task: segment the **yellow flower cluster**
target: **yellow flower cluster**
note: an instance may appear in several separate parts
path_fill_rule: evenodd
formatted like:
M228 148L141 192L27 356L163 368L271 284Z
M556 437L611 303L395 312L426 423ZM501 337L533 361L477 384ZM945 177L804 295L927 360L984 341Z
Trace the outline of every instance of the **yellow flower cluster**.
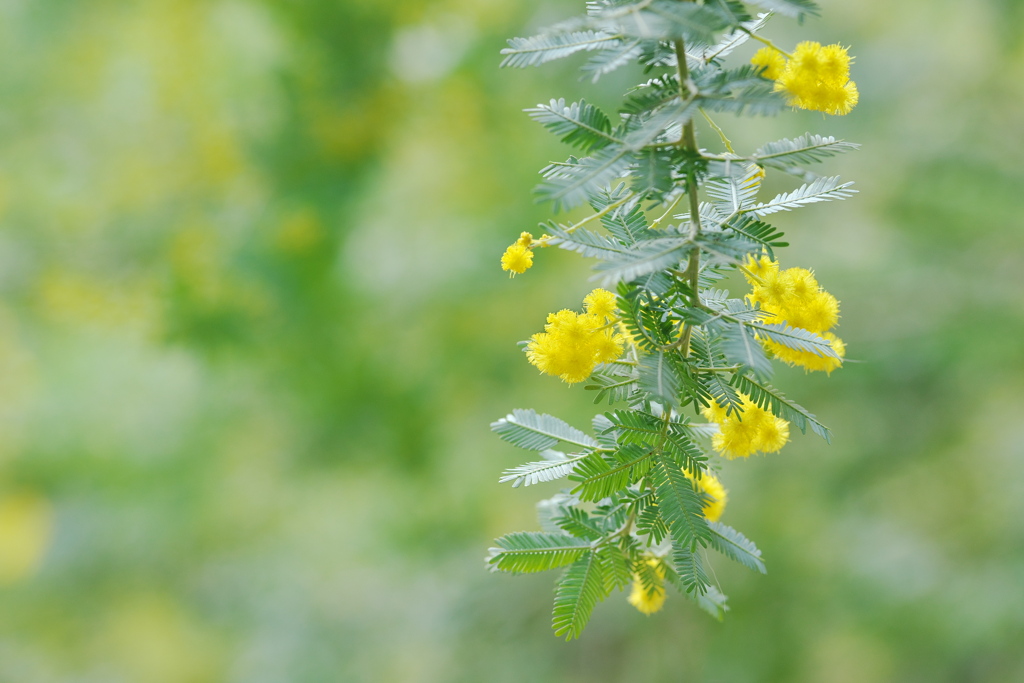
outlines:
M581 382L591 375L596 364L613 361L623 353L624 337L615 331L616 297L612 292L598 288L587 295L584 300L586 313L582 314L566 309L548 315L544 333L533 334L527 346L527 360L544 373L558 377L570 384Z
M775 90L786 93L790 106L837 115L846 115L859 102L859 94L855 83L849 79L850 59L847 49L837 44L824 46L816 42L806 41L798 44L791 58L787 60L782 53L771 47L761 48L751 60L753 64L764 67L763 76L775 81Z
M720 430L712 439L713 447L727 457L747 457L757 452L770 453L778 452L789 440L789 423L755 404L748 396L741 394L741 408L727 415L725 408L713 401L701 412L708 420L719 424ZM718 496L713 489L704 489L711 495ZM721 502L724 509L725 500L723 488ZM710 512L705 512L711 520Z
M839 302L835 297L821 288L810 270L799 268L780 269L778 263L765 257L749 260L744 270L745 277L752 286L752 292L747 298L753 303L759 303L762 310L769 314L768 322L785 322L794 327L801 328L820 335L831 342L832 348L840 358L821 356L809 351L798 351L767 339L761 342L778 359L790 365L797 365L809 370L820 370L829 373L842 365L841 357L845 356L845 344L830 329L837 324L839 316Z
M648 615L655 613L661 609L666 599L666 592L662 581L660 580L648 589L643 585L638 576L634 574L632 589L628 602L643 614ZM660 579L664 579L665 570L660 559L651 557L647 561L648 565L654 568L656 574Z
M719 520L725 508L728 499L727 495L727 491L716 477L708 473L704 473L700 479L696 481L697 490L701 493L707 494L711 498L711 502L705 505L703 509L706 518L710 521L715 522ZM684 473L689 480L694 480L690 472L684 469Z
M518 240L507 248L501 258L501 266L503 270L510 272L510 277L524 272L533 265L533 248L549 236L544 235L538 240L534 239L530 232L522 232Z

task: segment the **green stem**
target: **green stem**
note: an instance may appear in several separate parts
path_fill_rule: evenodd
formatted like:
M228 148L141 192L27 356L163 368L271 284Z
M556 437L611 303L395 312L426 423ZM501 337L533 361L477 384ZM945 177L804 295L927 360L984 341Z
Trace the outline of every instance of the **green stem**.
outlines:
M701 234L701 228L696 178L692 169L688 174L686 182L690 208L690 229L689 238L694 241ZM700 248L695 245L690 255L686 272L689 279L692 304L698 308L701 304L698 291L700 259ZM680 86L680 96L685 100L689 95L689 78L684 41L678 38L674 43L677 60L677 70ZM692 116L684 126L681 141L684 147L694 154L699 154L694 129ZM692 325L686 325L679 343L680 351L684 357L688 355L690 339L692 335Z
M735 154L735 151L732 146L731 142L720 127L713 121L703 108L699 108L701 113L707 122L718 135L729 153Z
M565 229L565 232L570 234L579 228L593 220L602 217L627 202L635 196L630 191L625 197L607 206L603 209L587 217ZM546 246L546 244L540 244L540 246ZM542 242L540 239L538 243Z
M771 41L759 35L741 27L741 30L754 39L779 52L788 58L792 58L792 54L786 52L777 46Z
M650 228L653 229L660 225L663 220L665 220L678 204L684 195L684 193L680 193L663 214L657 219L651 223Z

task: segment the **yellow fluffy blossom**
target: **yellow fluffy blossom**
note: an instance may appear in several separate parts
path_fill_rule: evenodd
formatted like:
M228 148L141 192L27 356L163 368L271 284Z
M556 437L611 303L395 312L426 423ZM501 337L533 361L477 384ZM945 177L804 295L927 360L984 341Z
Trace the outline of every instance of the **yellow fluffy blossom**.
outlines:
M580 314L568 309L549 314L544 332L533 335L527 346L527 360L544 373L558 377L570 384L581 382L591 375L596 364L614 361L622 354L624 337L616 332L614 322L614 294L602 289L595 289L585 299L586 313Z
M749 397L741 394L741 407L727 416L723 407L714 402L701 412L708 420L719 423L719 431L712 439L713 447L727 457L747 457L753 454L778 452L789 441L789 423L753 403Z
M584 298L585 309L587 313L605 318L614 318L617 301L616 296L611 292L601 288L595 289Z
M830 341L832 348L840 358L822 356L810 351L798 351L767 339L762 340L765 347L777 358L787 364L801 366L808 370L831 372L841 366L845 350L843 342L830 331L839 321L839 302L834 296L821 288L811 271L801 268L780 269L778 263L765 257L748 260L744 268L744 275L752 286L748 299L753 303L757 303L766 314L766 322L783 323L815 333Z
M645 587L639 576L634 574L631 593L627 601L643 614L648 615L655 613L663 607L666 597L666 592L663 582L665 570L659 558L649 558L646 563L654 569L654 574L658 579L651 586Z
M751 59L751 63L756 66L763 66L764 70L761 75L766 78L772 80L776 80L784 72L786 65L786 58L780 51L766 46L757 51Z
M533 265L533 254L532 247L535 242L530 232L522 232L520 238L506 249L501 258L501 266L503 270L510 272L510 276L514 277L515 274L521 274Z
M824 46L816 42L806 41L798 44L790 60L784 60L779 52L770 48L763 48L755 54L752 63L764 67L763 77L775 81L775 89L786 94L790 106L837 115L846 115L859 102L859 94L856 85L849 77L851 59L846 48L837 44Z
M712 500L703 507L704 515L710 521L718 521L724 511L728 499L726 490L717 478L710 474L705 472L696 483L698 491L707 495ZM692 474L684 469L684 473L689 479L693 480Z

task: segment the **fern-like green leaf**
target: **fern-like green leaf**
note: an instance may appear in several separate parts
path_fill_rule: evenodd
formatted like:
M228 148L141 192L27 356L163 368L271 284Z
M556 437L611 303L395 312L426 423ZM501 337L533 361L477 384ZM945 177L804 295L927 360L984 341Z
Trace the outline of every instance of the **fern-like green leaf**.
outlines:
M567 641L579 636L589 620L595 606L609 594L606 588L605 570L602 561L593 553L588 553L570 566L558 584L555 597L552 625L556 636L565 636Z
M759 377L770 377L773 369L770 361L767 357L763 348L756 338L753 330L742 323L721 325L718 329L722 351L728 361L754 373Z
M620 32L626 35L647 39L671 41L681 37L688 42L697 42L709 44L716 42L716 33L728 25L721 15L709 9L694 3L682 3L671 0L644 0L627 6L610 8L599 15L601 20L615 25Z
M504 471L498 483L505 483L511 481L513 487L528 486L543 482L551 481L565 477L572 472L577 462L586 456L584 455L568 458L563 454L551 450L543 452L547 454L557 453L562 456L559 458L527 463Z
M652 450L639 445L629 444L610 454L594 453L579 462L569 478L578 484L571 492L584 501L600 501L636 482L648 472L652 464Z
M637 60L644 51L644 41L638 39L623 41L613 47L599 51L583 65L582 71L590 77L592 82L597 82L601 77Z
M611 544L604 544L596 551L597 557L603 566L603 576L605 580L604 592L607 594L630 585L632 581L632 559L621 547Z
M541 171L544 181L534 190L541 201L551 201L556 212L571 209L586 203L590 198L607 189L611 182L625 175L634 161L629 148L617 145L611 145L598 150L591 156L580 159L573 158L563 163L551 164Z
M832 347L830 341L815 333L799 328L792 327L785 323L768 323L750 321L743 323L749 328L755 331L759 338L765 338L794 350L812 353L821 357L840 358Z
M487 562L493 570L514 573L535 573L571 564L590 552L590 542L565 534L560 534L537 532L515 532L496 539L496 547L491 548Z
M686 594L701 595L705 594L710 584L699 555L695 550L676 543L673 548L672 557L674 566L682 588Z
M765 574L766 570L760 551L755 544L738 531L719 522L709 522L708 526L711 531L710 546L719 552L747 567Z
M725 36L716 45L704 47L695 57L706 63L726 57L738 47L750 39L750 34L758 32L767 24L770 14L762 13L755 19L743 22L740 29L731 32Z
M498 420L491 424L491 429L504 440L520 448L541 451L549 449L560 441L586 449L598 447L597 442L590 436L559 419L546 414L539 414L529 409L516 409L504 418Z
M680 403L680 390L683 383L679 373L672 362L672 357L662 350L640 356L638 369L639 373L639 387L657 401L669 406L678 407Z
M766 203L762 203L748 209L757 216L763 216L782 211L789 211L813 203L849 198L858 191L849 188L854 184L850 182L840 184L838 176L820 178L789 193L782 193Z
M727 605L727 597L722 593L713 585L707 585L705 593L701 594L693 593L687 593L688 597L694 600L698 607L719 621L723 620L726 613L729 609Z
M774 12L802 20L806 16L820 16L820 10L817 4L811 0L751 0L752 3Z
M611 404L628 400L638 386L637 378L632 375L624 375L595 372L588 378L590 383L585 386L585 390L595 392L594 404L606 401Z
M860 145L840 140L830 136L823 136L807 133L795 139L784 139L766 144L754 152L752 159L759 164L782 169L786 169L795 164L806 164L815 163L848 151L858 149Z
M629 248L622 245L615 240L589 231L584 228L577 228L574 232L570 233L563 229L552 225L548 228L551 236L550 244L571 251L578 253L585 257L603 259L605 260L619 258L629 253Z
M612 35L599 31L587 30L583 31L562 32L542 34L525 38L513 38L508 41L510 47L500 51L504 56L501 67L521 67L536 66L557 59L567 57L578 52L614 48L621 44L620 36Z
M600 275L596 276L604 288L611 288L620 282L629 282L678 264L687 258L694 244L687 238L660 238L639 243L615 259L610 259L597 265L595 269Z
M639 444L653 447L658 444L663 433L663 421L647 413L635 410L617 410L606 414L609 424L608 430L616 434L618 442L624 444Z
M552 99L548 105L540 104L533 108L525 110L532 119L540 123L566 143L585 150L598 149L612 143L623 143L611 134L611 123L607 116L599 108L582 100L567 105L564 99Z
M655 486L659 512L670 532L676 547L691 550L695 549L697 545L706 546L711 536L703 510L703 502L701 497L695 490L691 480L686 477L679 466L671 458L659 456L651 473Z
M733 375L732 383L737 389L750 396L751 400L760 407L768 409L774 414L793 423L805 434L807 427L827 441L831 442L831 432L811 413L799 405L785 397L783 393L771 385L742 374Z

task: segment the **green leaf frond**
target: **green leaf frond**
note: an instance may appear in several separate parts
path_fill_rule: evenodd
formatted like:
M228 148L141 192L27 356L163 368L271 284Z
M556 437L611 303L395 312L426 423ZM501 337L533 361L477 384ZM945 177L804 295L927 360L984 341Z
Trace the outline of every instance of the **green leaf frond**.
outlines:
M598 264L595 269L598 273L594 279L598 279L603 287L611 288L620 282L630 282L662 270L675 267L687 258L694 245L690 239L681 237L662 237L641 242L615 257Z
M592 30L547 33L525 38L513 38L508 41L509 47L500 51L504 58L501 63L501 67L515 67L522 68L540 65L550 61L567 57L578 52L618 48L622 44L621 36Z
M816 163L845 152L858 149L860 145L839 140L831 136L823 136L807 133L795 139L784 139L766 144L754 152L751 159L759 164L785 170L792 165Z
M585 390L595 392L594 403L606 402L611 404L629 401L638 388L638 381L636 376L631 373L618 374L603 371L610 366L599 366L598 370L591 374L587 384Z
M739 28L727 34L716 44L712 46L701 46L698 51L688 50L688 54L696 60L706 63L722 59L730 54L737 48L749 40L751 33L756 33L766 26L771 13L760 13L757 18L742 21Z
M705 594L710 586L710 582L704 570L700 555L696 550L677 544L673 547L672 558L675 570L678 577L678 585L686 594L701 595Z
M621 546L610 544L601 545L595 552L602 565L602 572L605 582L604 590L606 594L627 587L632 583L634 562L630 552L623 550Z
M639 481L651 469L653 453L650 448L635 444L628 444L610 454L594 453L579 461L570 479L578 483L572 492L584 501L598 501L609 497L614 493Z
M553 519L554 523L562 530L574 537L590 541L600 540L604 535L604 531L598 523L590 514L578 507L564 507L560 515Z
M759 550L756 545L739 532L732 528L719 522L708 522L711 533L709 545L714 549L741 564L765 575L766 569Z
M750 396L751 400L760 407L768 409L777 416L789 421L798 427L804 434L808 427L827 442L831 442L831 432L814 415L798 404L790 400L780 391L769 384L742 374L738 374L733 377L732 383L740 391Z
M799 328L792 327L785 323L745 322L746 326L755 331L757 335L797 351L809 352L822 357L840 358L832 347L831 342L815 333Z
M657 458L651 474L656 493L659 512L669 530L676 547L692 550L699 546L706 546L710 539L710 530L703 512L704 499L695 489L690 479L685 476L679 464L672 458L662 455Z
M741 407L741 402L737 391L729 382L729 374L721 370L729 366L726 357L719 347L719 339L704 330L698 329L694 333L691 339L691 350L698 363L697 378L712 398L730 414Z
M638 367L639 373L639 386L641 390L646 392L654 399L666 405L676 407L680 406L680 393L683 382L682 374L676 364L675 355L661 351L657 351L652 353L643 355L640 359Z
M692 426L688 423L678 423L672 422L665 436L664 447L665 453L681 467L691 473L698 480L707 469L707 457L703 452L692 440L693 433Z
M733 216L752 206L760 185L760 179L761 169L753 165L725 162L723 170L726 175L709 177L706 184L706 191L716 210L727 216Z
M786 100L779 92L775 91L772 83L766 81L749 85L732 91L705 97L700 100L700 106L707 110L741 115L762 116L773 116L787 108Z
M838 176L820 178L791 192L780 194L768 202L754 206L749 211L760 217L781 211L788 211L813 203L849 198L858 191L851 189L852 182L840 184Z
M704 594L686 593L698 606L701 609L719 621L723 620L726 612L730 609L727 605L727 597L715 585L708 585Z
M693 3L682 3L671 0L643 0L630 4L601 10L592 15L601 22L615 28L617 32L638 38L671 41L680 37L684 40L708 44L717 42L716 33L728 26L727 21L711 8Z
M653 236L649 228L649 224L645 215L637 203L630 205L625 205L602 217L601 221L604 228L622 244L628 246Z
M595 151L594 155L578 159L572 156L565 162L550 164L540 172L544 180L535 190L540 201L551 201L556 212L572 209L583 204L601 192L606 191L611 182L625 175L634 161L630 149L621 145L611 145Z
M612 143L623 143L613 136L611 122L605 113L595 106L582 100L567 105L564 99L552 99L549 104L539 104L535 107L525 110L533 120L541 124L555 135L559 136L562 142L586 150L598 149Z
M567 641L573 639L581 634L597 604L610 594L605 575L605 566L595 553L588 553L571 565L558 583L555 597L552 626L556 636L565 636Z
M630 252L629 248L624 246L614 239L594 233L584 228L579 228L570 233L555 225L550 225L548 229L552 239L548 242L554 246L578 253L585 257L601 259L617 259Z
M664 431L663 426L665 421L642 411L626 410L617 410L605 414L607 424L606 433L613 434L619 444L636 444L652 446L657 446Z
M789 246L788 242L780 241L784 234L771 225L762 221L758 221L749 215L739 215L722 224L723 228L734 232L750 242L760 245L770 258L774 259L774 250Z
M493 570L514 573L534 573L564 566L576 562L590 553L591 545L588 541L565 534L534 532L515 532L499 538L495 541L497 547L491 548L487 562Z
M547 450L542 454L559 454L561 458L552 458L542 461L532 462L513 468L504 471L498 483L506 483L511 481L513 487L528 486L543 482L551 481L568 476L573 470L577 462L587 455L568 457L557 451Z
M516 409L504 418L498 420L491 424L491 429L503 439L513 445L524 449L541 451L549 449L561 441L585 449L599 448L597 442L590 436L559 419L547 414L539 414L530 409Z
M792 17L801 20L806 16L820 16L820 10L816 2L812 0L751 0L752 4L757 5L773 12Z
M719 325L718 330L722 352L729 363L739 365L742 371L750 371L760 378L767 378L771 376L773 371L772 365L761 344L757 341L755 333L750 327L743 323Z
M585 76L589 77L592 82L596 83L601 77L638 60L644 52L646 41L635 39L622 41L617 45L608 49L604 49L593 56L583 65L582 70Z

